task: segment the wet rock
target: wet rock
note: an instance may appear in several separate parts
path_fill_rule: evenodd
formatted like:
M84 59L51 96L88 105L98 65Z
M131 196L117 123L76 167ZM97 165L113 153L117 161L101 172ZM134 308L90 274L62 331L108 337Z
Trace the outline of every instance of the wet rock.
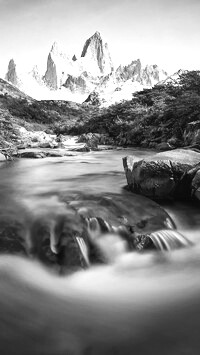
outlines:
M14 238L5 238L1 237L0 240L0 254L15 254L26 255L25 249L24 248L20 242L20 241Z
M153 199L179 199L186 200L199 195L198 188L200 188L199 174L200 166L200 154L191 150L178 149L180 150L173 150L172 152L160 153L151 156L144 160L139 160L133 156L127 157L123 159L124 167L129 188L135 192L144 195ZM197 191L195 196L194 191Z
M42 142L44 143L39 143L39 148L57 148L58 146L57 142L55 145L53 142Z
M6 159L4 154L0 153L0 162L7 160Z
M157 146L158 145L154 142L150 142L149 145L150 150L151 149L155 149Z
M89 134L84 134L79 137L78 139L78 143L84 143L82 142L86 143L89 148L93 150L96 149L94 150L98 149L99 137L92 133L87 133Z
M64 274L87 267L91 264L104 263L112 262L116 255L119 255L125 251L134 249L141 250L146 249L151 241L148 237L152 232L163 229L175 227L173 222L167 213L156 203L142 196L135 195L133 200L129 193L125 199L123 195L115 194L93 195L81 193L67 192L65 197L62 191L62 201L57 201L57 199L49 199L45 200L33 201L29 207L14 203L9 207L7 224L4 229L2 221L6 214L3 212L3 218L0 214L0 252L18 253L19 252L36 258L59 273ZM23 236L28 226L32 245L27 246ZM52 230L52 219L55 223ZM53 232L54 238L50 239Z
M37 151L28 151L24 152L21 152L16 155L20 158L33 158L35 159L44 158L46 157L46 153Z
M46 156L49 157L63 157L65 155L64 152L58 151L48 151L47 153L46 151Z
M28 144L27 143L23 144L24 143L17 145L17 149L19 149L19 150L28 148Z
M136 232L141 234L164 228L173 228L174 225L171 219L165 211L155 202L143 196L134 194L134 200L131 195L127 194L125 199L123 195L105 193L107 194L102 195L79 194L74 193L74 194L61 197L67 203L74 207L78 212L86 218L98 217L115 227L125 226L132 235Z
M82 147L78 147L70 149L71 151L80 152L90 152L91 149L89 148L87 144L86 145Z
M175 183L172 171L169 162L157 161L152 161L148 162L144 161L140 161L135 163L134 164L132 169L133 173L131 175L131 187L134 191L138 193L154 199L164 199L167 195L168 197L172 196L175 188Z
M113 139L107 134L91 133L86 133L88 134L83 134L79 136L78 141L78 143L86 143L89 145L87 146L96 147L97 149L98 145L113 145L114 143Z
M151 250L155 249L165 251L169 251L178 249L192 246L194 244L184 236L177 231L173 229L161 229L163 230L158 230L153 232L149 234L141 235L139 235L136 237L134 242L136 250L140 251L147 250Z
M156 250L156 248L153 242L148 234L144 234L146 235L139 235L136 237L134 242L135 248L137 251L150 250Z
M160 151L166 151L174 149L172 145L171 146L168 142L165 142L157 144L156 149L158 149Z
M22 240L20 236L20 224L15 220L13 220L8 214L7 219L6 217L1 215L2 211L1 210L0 217L0 254L15 254L26 255L26 253Z

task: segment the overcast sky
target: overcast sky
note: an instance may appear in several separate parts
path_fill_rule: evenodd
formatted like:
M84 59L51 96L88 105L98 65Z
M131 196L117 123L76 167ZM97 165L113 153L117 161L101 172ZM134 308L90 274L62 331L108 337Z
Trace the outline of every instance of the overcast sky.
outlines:
M139 57L144 63L157 64L171 73L181 68L186 69L200 69L200 0L0 0L0 76L4 76L9 59L13 58L23 63L24 67L39 63L44 67L50 47L55 40L59 42L70 55L80 55L84 43L95 31L99 31L108 43L112 57L116 64L129 62Z

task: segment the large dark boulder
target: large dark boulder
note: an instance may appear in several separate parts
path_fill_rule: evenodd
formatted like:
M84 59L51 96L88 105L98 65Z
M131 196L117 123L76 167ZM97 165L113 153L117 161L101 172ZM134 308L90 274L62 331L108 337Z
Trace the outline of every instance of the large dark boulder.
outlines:
M143 160L139 160L133 156L128 156L123 159L123 163L129 188L133 191L156 200L163 199L184 199L186 200L195 197L199 199L200 181L199 175L200 173L200 154L191 150L177 149L172 151L153 155Z
M165 161L146 161L142 160L134 163L132 169L131 173L128 174L128 181L129 185L133 191L152 198L159 199L165 198L165 196L172 196L174 192L175 187L175 183L169 161L163 162Z

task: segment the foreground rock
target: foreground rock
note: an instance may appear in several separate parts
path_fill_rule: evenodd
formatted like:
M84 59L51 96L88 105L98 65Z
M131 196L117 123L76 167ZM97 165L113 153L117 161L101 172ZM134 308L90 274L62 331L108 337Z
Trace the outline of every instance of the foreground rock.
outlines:
M23 150L19 150L17 153L13 154L13 157L18 158L24 158L39 159L48 157L57 158L67 156L71 156L75 155L73 153L69 153L66 149L61 149L55 150L57 149L48 150L44 151L35 149L27 149Z
M6 202L5 206L0 209L0 253L22 254L29 255L30 251L30 246L24 238L25 233L29 230L31 234L31 240L34 247L31 250L31 255L37 257L44 263L54 268L60 273L64 273L78 269L88 267L87 262L87 257L89 260L89 264L104 263L112 262L113 258L121 249L118 248L119 244L128 251L135 250L152 249L156 249L155 243L152 243L152 232L163 229L171 230L175 227L173 222L167 213L157 204L153 201L142 196L135 195L133 199L131 194L124 190L124 194L112 194L108 193L95 195L91 194L71 192L62 193L60 200L54 197L50 197L31 200L31 204L24 201L9 199L6 193L4 197ZM52 220L54 223L54 227L52 231ZM55 237L51 239L53 231Z
M133 156L128 156L123 159L123 163L129 188L135 192L144 195L153 199L179 199L186 200L195 198L199 200L200 198L200 153L191 150L177 149L175 150L156 154L147 158L144 160L139 160Z

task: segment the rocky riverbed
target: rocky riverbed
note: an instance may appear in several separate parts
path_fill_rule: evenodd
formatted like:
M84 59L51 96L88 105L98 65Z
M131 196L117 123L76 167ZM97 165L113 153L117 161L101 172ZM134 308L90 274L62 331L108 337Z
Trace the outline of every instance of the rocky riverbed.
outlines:
M58 135L47 133L44 131L29 131L23 127L19 127L16 133L17 140L13 138L12 145L6 144L8 145L1 149L0 161L4 161L5 159L20 158L35 158L56 157L69 156L74 154L71 152L86 152L95 151L116 149L120 149L120 147L116 148L112 139L111 139L105 134L93 134L91 133L78 136Z

